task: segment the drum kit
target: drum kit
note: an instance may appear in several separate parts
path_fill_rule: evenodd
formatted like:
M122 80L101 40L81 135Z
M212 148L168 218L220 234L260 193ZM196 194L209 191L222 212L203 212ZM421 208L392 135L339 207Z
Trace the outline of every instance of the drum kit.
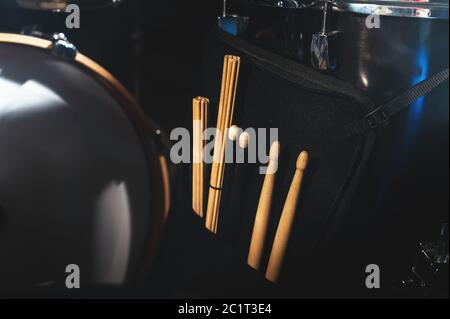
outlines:
M135 99L111 73L83 54L61 33L39 37L20 34L0 33L0 291L27 291L44 286L64 287L65 267L76 260L91 285L126 286L137 282L148 273L157 250L170 206L170 178L161 131L145 114ZM225 28L239 21L233 32L253 44L261 46L334 77L347 81L368 94L378 104L394 97L448 63L448 0L312 0L239 0L239 15L228 16L225 4L223 14L219 19L219 25ZM2 0L0 6L25 10L64 11L69 4L77 4L82 9L99 9L117 5L124 0ZM365 27L368 15L380 16L381 29Z

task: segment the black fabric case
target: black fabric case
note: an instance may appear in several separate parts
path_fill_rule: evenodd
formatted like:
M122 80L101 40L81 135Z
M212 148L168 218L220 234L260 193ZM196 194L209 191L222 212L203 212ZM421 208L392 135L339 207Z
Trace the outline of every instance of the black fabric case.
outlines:
M323 257L340 250L334 243L339 234L339 225L344 221L373 146L376 134L372 131L358 136L348 137L344 126L360 118L374 107L372 102L363 94L348 84L258 48L218 30L215 37L209 41L204 57L202 91L198 94L210 98L211 105L209 126L216 125L223 59L227 53L241 56L241 69L233 124L243 128L278 128L282 148L276 180L270 223L261 272L255 272L246 263L254 220L264 176L259 174L259 167L263 164L227 164L221 203L218 235L214 236L204 228L204 224L191 210L191 166L186 164L177 182L176 199L166 236L177 240L165 241L156 267L172 273L171 277L155 275L151 284L164 290L163 296L192 297L308 297L332 295L329 278L323 271L328 268ZM273 285L265 280L264 273L279 220L295 169L296 158L301 150L308 150L311 158L304 182L300 201L287 254L279 284ZM356 273L355 281L361 283L360 274Z

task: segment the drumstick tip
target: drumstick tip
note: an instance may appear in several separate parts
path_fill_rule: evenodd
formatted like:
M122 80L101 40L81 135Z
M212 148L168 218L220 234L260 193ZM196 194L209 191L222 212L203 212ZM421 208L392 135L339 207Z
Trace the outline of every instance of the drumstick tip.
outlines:
M307 167L309 159L309 155L307 151L302 151L298 157L296 165L297 170L301 171L305 171Z

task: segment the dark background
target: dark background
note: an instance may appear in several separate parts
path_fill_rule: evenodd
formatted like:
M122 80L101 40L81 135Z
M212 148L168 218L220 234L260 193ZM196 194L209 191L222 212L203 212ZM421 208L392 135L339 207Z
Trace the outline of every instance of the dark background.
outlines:
M66 14L14 9L0 6L0 31L5 32L19 33L25 26L40 25L45 33L63 32L80 51L106 68L137 96L148 115L168 131L175 127L188 127L191 114L191 99L198 94L203 48L206 36L211 29L220 10L220 1L203 0L185 1L181 0L169 1L156 1L128 0L115 7L99 9L81 9L81 28L69 30L65 27Z

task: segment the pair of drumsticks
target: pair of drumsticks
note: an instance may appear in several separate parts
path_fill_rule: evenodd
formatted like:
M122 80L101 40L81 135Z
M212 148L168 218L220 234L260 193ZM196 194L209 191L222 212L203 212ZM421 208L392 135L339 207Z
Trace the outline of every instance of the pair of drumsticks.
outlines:
M277 282L281 271L293 225L302 183L303 177L308 164L308 153L304 151L298 156L296 164L296 170L287 197L281 216L272 249L266 273L266 278L270 281ZM274 142L271 147L268 166L260 197L256 215L248 258L248 264L256 270L260 269L265 240L268 227L274 187L280 149L280 142Z

